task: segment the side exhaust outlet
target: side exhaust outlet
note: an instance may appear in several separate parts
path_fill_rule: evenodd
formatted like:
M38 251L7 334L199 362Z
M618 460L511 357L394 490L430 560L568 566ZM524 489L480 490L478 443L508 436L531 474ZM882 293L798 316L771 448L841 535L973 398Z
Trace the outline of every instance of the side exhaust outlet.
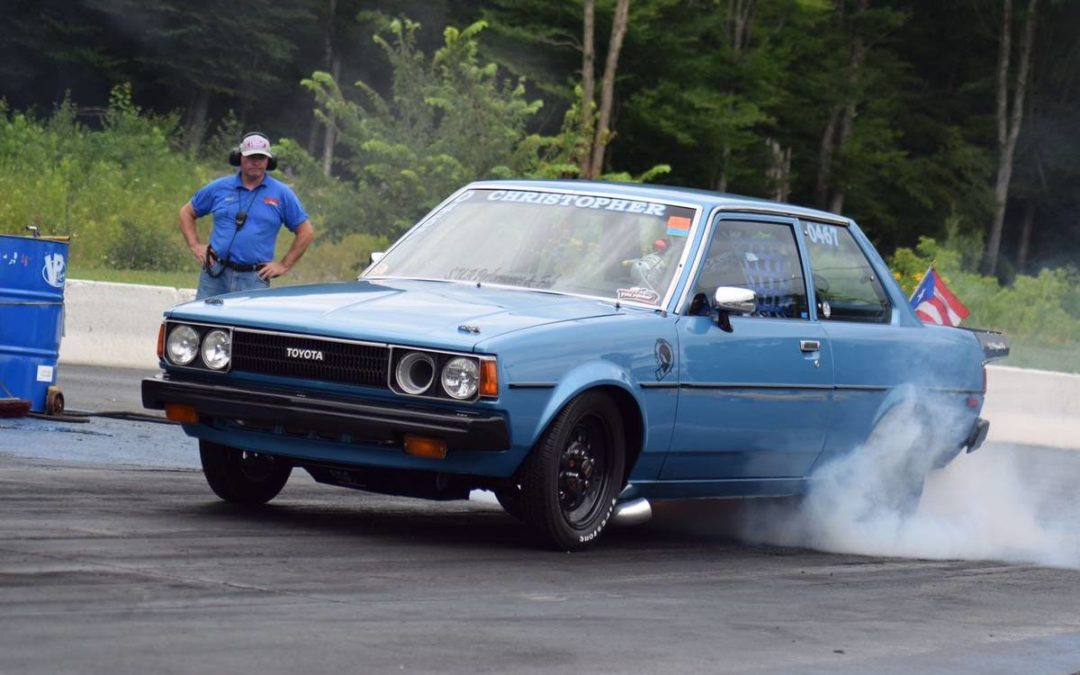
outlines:
M617 503L612 518L612 524L620 526L632 526L644 524L650 520L652 516L652 511L651 506L647 499L643 498L637 498Z

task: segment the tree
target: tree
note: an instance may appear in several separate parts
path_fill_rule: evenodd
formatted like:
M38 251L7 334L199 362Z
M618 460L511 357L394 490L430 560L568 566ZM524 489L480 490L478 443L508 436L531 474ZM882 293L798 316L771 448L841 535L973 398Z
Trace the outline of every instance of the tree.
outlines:
M238 0L223 5L210 0L84 0L106 17L110 28L133 42L132 60L142 69L144 79L157 82L171 92L185 92L185 131L190 151L198 151L208 127L212 97L220 96L239 104L241 121L256 103L269 105L283 92L294 88L280 78L298 48L291 37L313 22L314 16L305 4L270 4L247 0Z
M403 18L389 23L389 38L376 36L393 74L389 99L365 83L356 83L363 101L350 100L330 74L319 71L303 82L320 104L319 120L334 127L340 143L351 152L343 161L347 176L356 182L360 211L368 221L367 231L376 234L397 234L459 185L478 178L519 175L537 167L537 151L546 144L526 132L526 123L541 107L540 100L527 101L522 82L502 79L495 64L479 61L477 37L487 24L479 21L462 30L446 27L443 44L430 58L416 47L418 24ZM331 236L340 236L349 228L343 223L336 231L331 227Z
M583 156L581 165L583 178L595 179L601 174L604 164L605 150L612 137L611 122L615 83L618 67L619 57L625 35L628 29L629 11L629 0L617 0L601 85L600 102L594 134L587 161ZM588 100L583 99L583 114L588 118L592 105L592 98ZM586 0L586 12L591 15L593 0ZM590 15L587 19L586 28L591 31L592 21ZM585 40L591 46L593 39L590 34ZM590 83L590 95L592 75L591 71L588 75ZM583 70L583 81L586 76Z
M1038 0L1031 0L1027 11L1020 50L1020 60L1015 77L1010 114L1009 90L1011 51L1011 37L1013 29L1012 0L1004 0L1002 15L1000 49L998 58L996 104L998 168L994 189L994 209L982 269L983 274L992 275L996 273L1011 179L1014 166L1015 150L1023 118L1024 101L1029 75L1038 7Z

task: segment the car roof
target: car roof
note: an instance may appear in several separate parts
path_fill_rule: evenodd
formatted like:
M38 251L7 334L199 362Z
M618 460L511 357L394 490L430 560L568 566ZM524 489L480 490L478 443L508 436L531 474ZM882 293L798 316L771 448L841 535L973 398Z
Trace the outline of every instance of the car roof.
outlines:
M534 189L583 192L624 197L637 197L693 203L708 210L715 207L727 210L740 210L761 211L831 222L852 222L849 218L821 210L757 198L717 192L700 189L640 183L575 180L523 180L493 180L472 182L468 187L479 189L503 189L526 190Z

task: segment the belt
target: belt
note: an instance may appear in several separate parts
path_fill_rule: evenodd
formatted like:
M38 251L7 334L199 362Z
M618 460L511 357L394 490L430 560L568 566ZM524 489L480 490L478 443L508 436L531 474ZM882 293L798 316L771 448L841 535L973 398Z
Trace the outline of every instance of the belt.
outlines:
M240 264L229 261L223 261L224 266L238 272L250 272L259 270L266 266L267 263L247 264Z

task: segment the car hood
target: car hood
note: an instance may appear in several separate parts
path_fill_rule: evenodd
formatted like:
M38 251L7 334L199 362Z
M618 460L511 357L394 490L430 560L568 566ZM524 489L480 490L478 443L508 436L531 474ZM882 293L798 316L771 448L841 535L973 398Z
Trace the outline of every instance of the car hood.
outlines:
M523 289L508 289L438 281L400 280L365 281L356 282L284 287L260 291L225 294L208 302L201 300L179 305L166 313L173 318L341 338L407 344L419 344L457 349L471 349L478 342L511 332L552 323L579 320L620 313L613 304L570 296Z

